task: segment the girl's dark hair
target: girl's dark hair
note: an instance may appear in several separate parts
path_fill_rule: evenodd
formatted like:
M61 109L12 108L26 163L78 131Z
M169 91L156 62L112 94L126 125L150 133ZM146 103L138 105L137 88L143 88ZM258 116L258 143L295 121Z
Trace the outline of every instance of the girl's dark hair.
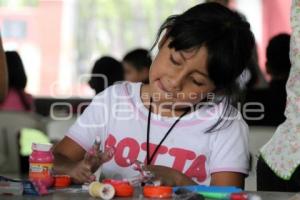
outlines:
M214 83L216 87L215 91L219 98L215 99L216 103L225 102L224 110L216 124L215 124L206 131L209 132L215 131L223 127L225 122L229 127L228 120L224 120L224 117L230 117L236 110L230 105L236 105L237 101L237 95L235 96L236 91L239 87L237 85L237 79L246 67L250 59L254 47L255 41L248 22L243 19L238 13L227 8L217 3L205 3L194 6L180 15L175 15L171 16L163 23L158 32L157 38L153 46L157 44L162 32L166 30L166 37L172 39L169 44L169 48L175 48L176 51L191 49L198 49L205 46L208 52L207 67L209 77Z
M108 84L107 86L113 85L115 82L124 80L123 79L123 68L121 63L115 59L109 56L103 56L96 61L93 67L91 74L96 76L92 76L89 82L90 87L95 90L96 94L97 94L105 89L104 81L101 77L97 77L97 73L98 74L105 75L107 78Z
M9 85L10 88L14 88L20 90L24 90L26 86L27 82L27 79L23 64L21 58L17 52L15 51L7 51L6 53L5 51L7 65L8 67Z
M12 88L16 89L18 95L25 109L26 110L30 110L31 108L30 104L26 98L24 91L27 83L27 78L23 64L23 63L19 54L15 51L7 51L5 52L8 71L9 88Z
M272 76L281 76L288 77L290 71L291 65L290 58L289 60L290 42L290 35L285 33L281 33L271 38L267 47L266 54L267 60L267 64Z

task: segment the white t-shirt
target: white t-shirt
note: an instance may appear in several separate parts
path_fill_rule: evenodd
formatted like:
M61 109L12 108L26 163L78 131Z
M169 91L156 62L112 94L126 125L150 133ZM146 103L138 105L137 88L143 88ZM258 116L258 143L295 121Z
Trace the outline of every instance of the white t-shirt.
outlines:
M247 174L249 169L248 132L248 127L240 116L232 121L230 126L225 127L218 131L210 133L205 133L218 119L219 115L214 113L222 108L222 103L214 106L203 106L199 109L191 113L186 115L180 120L160 147L151 164L158 165L162 165L174 168L184 173L198 183L209 185L212 173L225 171L236 172ZM66 135L87 150L91 148L97 135L101 138L103 144L115 148L115 154L113 158L102 166L102 172L105 177L114 178L129 178L138 174L131 168L130 164L136 160L146 161L147 122L148 110L143 104L140 95L141 83L134 83L124 82L124 83L112 86L96 96L77 121L70 129ZM150 141L150 152L153 152L155 148L178 117L165 117L152 113L151 118Z

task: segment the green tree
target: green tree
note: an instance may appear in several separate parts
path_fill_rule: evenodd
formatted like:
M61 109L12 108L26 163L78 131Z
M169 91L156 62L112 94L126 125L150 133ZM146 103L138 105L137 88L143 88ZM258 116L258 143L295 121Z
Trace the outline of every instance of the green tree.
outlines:
M179 0L78 0L77 5L77 9L76 30L78 30L76 34L76 43L78 52L77 61L79 67L78 69L78 73L86 72L89 71L92 64L90 60L94 57L99 57L103 55L110 55L120 59L129 50L138 47L150 48L154 42L158 28L161 24L169 15L181 13L200 1L194 0L185 1Z

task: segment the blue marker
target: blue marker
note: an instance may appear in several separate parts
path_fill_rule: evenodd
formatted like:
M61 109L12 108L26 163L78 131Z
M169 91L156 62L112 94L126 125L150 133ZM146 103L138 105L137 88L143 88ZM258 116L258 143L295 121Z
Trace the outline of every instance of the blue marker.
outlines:
M190 192L197 193L202 195L206 198L219 199L228 199L231 193L238 193L242 191L240 188L229 186L209 186L199 185L195 185L193 186L183 186L175 187L173 188L173 192L175 192L179 190L185 190Z

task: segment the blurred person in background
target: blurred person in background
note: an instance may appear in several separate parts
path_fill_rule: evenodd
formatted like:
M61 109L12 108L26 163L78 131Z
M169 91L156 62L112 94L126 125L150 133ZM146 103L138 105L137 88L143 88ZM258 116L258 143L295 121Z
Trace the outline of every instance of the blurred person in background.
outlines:
M25 90L27 82L27 78L21 57L19 55L16 51L7 51L6 53L5 51L8 73L8 86L9 86L7 95L3 102L0 105L0 110L17 111L32 111L33 109L33 99L31 95L25 92Z
M102 91L107 87L112 85L116 82L124 80L123 75L123 68L121 62L120 62L113 58L109 56L105 56L100 58L95 62L91 73L91 77L88 83L89 83L90 87L95 91L95 95ZM105 78L106 80L107 78L107 84L106 82Z
M140 48L131 51L126 54L123 59L124 75L126 81L135 82L139 82L148 83L149 81L149 71L152 61L151 57L148 50Z
M2 44L2 40L1 35L0 33L0 102L2 102L5 98L7 91L7 85L8 87L7 78L7 69L5 55Z
M286 104L286 98L287 96L285 87L287 82L291 66L291 63L289 58L290 34L279 34L270 39L266 51L266 55L267 59L266 64L266 69L271 78L268 88L262 89L248 90L246 95L245 102L256 103L261 103L264 109L263 116L261 120L246 120L249 125L277 126L282 123L285 119L284 112ZM252 114L256 117L256 112ZM258 114L261 115L261 113Z
M276 94L277 95L277 99L279 98L284 102L280 103L284 106L285 104L286 98L286 92L285 88L288 77L290 72L291 64L289 57L290 35L288 34L283 33L275 36L270 40L267 48L267 52L266 58L267 56L266 69L268 74L270 75L271 79L269 86L269 90L272 94Z
M207 0L205 1L206 3L213 2L218 3L226 7L228 7L228 6L230 2L230 0Z

